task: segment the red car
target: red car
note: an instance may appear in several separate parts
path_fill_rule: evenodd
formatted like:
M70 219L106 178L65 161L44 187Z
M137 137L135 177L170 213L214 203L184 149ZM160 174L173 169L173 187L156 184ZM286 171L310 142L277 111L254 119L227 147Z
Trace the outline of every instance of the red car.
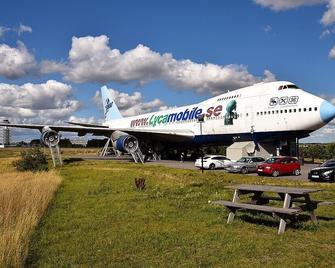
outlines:
M258 175L271 175L274 177L276 177L280 175L291 174L296 175L296 176L300 175L300 169L301 169L299 161L296 158L292 157L287 157L282 156L278 157L272 157L268 159L263 163L259 165L258 164L257 171Z

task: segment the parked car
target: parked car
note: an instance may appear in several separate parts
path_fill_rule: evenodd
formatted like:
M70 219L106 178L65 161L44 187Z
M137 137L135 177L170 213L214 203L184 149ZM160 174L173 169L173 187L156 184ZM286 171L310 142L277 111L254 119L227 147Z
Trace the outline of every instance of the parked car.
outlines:
M207 155L203 157L203 168L206 169L217 169L224 168L227 164L231 163L231 160L226 157L222 155ZM196 167L200 168L202 167L201 158L197 158L199 159L196 159L195 164Z
M300 175L301 168L300 165L299 161L295 158L293 157L289 157L282 156L278 157L272 157L268 159L262 164L258 165L257 170L258 175L271 175L274 177L276 177L280 175L292 174L297 176Z
M335 182L335 159L332 159L325 162L319 166L315 168L311 169L308 175L309 180L314 181L324 181Z
M235 162L233 162L227 165L226 169L228 172L239 173L245 174L249 172L256 172L257 170L257 165L264 162L265 160L264 158L260 157L242 157L242 158Z

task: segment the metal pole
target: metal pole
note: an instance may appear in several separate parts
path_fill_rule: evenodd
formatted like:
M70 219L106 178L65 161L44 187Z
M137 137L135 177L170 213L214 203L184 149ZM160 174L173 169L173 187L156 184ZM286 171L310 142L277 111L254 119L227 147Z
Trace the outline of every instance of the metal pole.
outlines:
M202 123L204 122L204 118L205 116L206 115L203 114L199 115L197 119L198 119L198 123L200 123L200 138L201 140L202 132ZM202 173L204 172L203 169L203 151L201 147L201 167Z
M201 167L202 173L204 173L203 166L203 151L201 147ZM200 134L202 137L202 120L200 123Z

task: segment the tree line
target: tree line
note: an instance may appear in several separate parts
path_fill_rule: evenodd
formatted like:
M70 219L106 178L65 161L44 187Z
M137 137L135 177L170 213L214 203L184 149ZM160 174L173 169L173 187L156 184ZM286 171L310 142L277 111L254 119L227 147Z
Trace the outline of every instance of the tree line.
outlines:
M301 144L299 148L300 150L300 158L308 158L312 159L312 163L316 159L326 160L327 159L335 158L335 141L334 143L326 144Z

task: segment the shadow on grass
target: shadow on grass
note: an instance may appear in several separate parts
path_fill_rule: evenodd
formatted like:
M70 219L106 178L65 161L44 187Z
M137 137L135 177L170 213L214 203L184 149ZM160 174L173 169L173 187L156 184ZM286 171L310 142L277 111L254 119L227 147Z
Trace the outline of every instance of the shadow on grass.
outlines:
M82 158L66 158L68 159L64 159L63 162L65 164L71 164L69 163L84 161L84 159Z
M268 215L262 213L254 212L243 212L243 214L237 214L237 218L238 216L242 221L254 224L261 225L269 227L278 227L279 225L280 218L278 217L272 217ZM287 226L292 229L301 229L306 230L313 231L317 229L317 224L308 224L311 223L312 223L309 215L307 215L301 214L303 215L299 215L290 217ZM318 221L331 221L335 220L335 218L331 217L321 216L317 217Z

